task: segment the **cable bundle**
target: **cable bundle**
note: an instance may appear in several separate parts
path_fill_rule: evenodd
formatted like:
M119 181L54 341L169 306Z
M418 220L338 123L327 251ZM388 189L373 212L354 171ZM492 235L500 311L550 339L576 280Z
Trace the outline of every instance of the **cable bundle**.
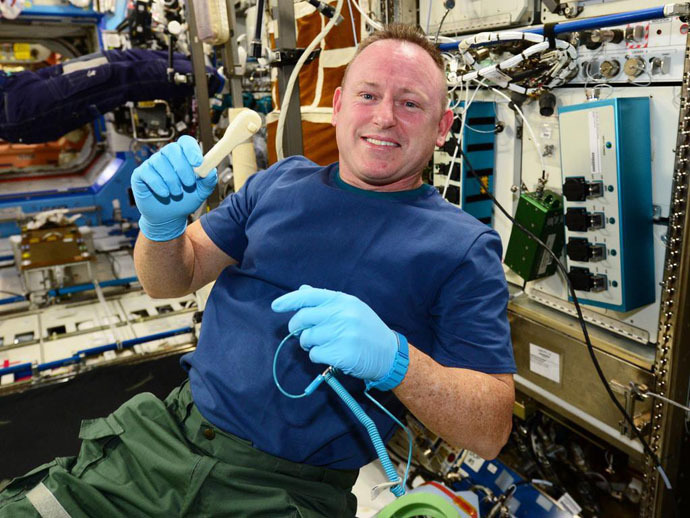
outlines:
M457 46L468 71L456 79L460 83L467 83L472 81L485 79L499 86L524 95L529 95L567 83L577 72L577 51L569 42L532 33L506 31L508 32L483 32L462 40ZM490 49L499 50L502 46L507 52L516 49L521 50L512 57L487 65L486 61L490 58Z

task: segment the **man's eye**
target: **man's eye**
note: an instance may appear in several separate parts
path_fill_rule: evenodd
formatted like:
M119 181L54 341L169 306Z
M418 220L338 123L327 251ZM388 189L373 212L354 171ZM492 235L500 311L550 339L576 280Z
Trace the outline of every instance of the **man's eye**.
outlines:
M405 107L412 108L417 108L418 106L417 104L411 101L406 101L405 103Z
M374 98L372 94L368 93L362 93L361 96L364 100L371 100Z

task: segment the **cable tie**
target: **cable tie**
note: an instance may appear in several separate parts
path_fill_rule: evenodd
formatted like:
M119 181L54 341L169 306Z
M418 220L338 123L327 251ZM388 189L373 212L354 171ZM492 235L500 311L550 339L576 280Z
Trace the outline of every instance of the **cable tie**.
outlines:
M556 48L556 39L555 28L558 23L548 23L543 25L543 33L544 37L548 40L549 44L549 49L553 49Z

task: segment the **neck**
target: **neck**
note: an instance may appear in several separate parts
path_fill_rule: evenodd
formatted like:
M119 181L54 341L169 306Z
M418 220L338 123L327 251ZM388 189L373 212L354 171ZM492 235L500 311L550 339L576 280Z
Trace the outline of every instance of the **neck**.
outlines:
M359 189L380 192L393 192L413 190L421 186L423 183L421 179L421 173L413 176L405 177L389 183L372 183L362 179L352 174L348 171L341 167L339 171L340 180Z

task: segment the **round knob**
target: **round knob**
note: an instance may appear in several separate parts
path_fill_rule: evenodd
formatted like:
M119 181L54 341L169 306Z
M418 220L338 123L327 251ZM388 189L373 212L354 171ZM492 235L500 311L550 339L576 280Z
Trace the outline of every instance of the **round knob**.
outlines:
M645 64L644 60L640 57L634 57L627 59L624 65L624 71L627 76L632 77L638 77L645 69Z
M167 29L169 33L175 36L178 36L182 31L182 27L181 23L175 20L173 20L168 23Z
M616 60L605 60L600 67L600 72L603 77L610 79L614 77L619 74L621 68L620 63Z

